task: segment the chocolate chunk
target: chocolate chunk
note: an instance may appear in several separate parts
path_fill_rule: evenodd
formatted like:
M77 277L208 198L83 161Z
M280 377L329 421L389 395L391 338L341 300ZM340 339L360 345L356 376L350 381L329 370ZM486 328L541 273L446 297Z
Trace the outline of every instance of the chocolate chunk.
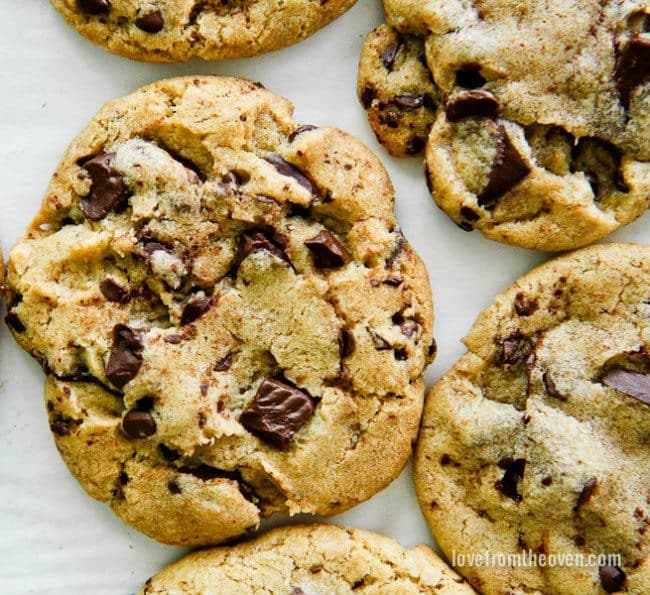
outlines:
M650 405L650 375L648 375L617 368L609 371L603 378L603 383L611 388L638 400L647 405Z
M161 10L155 10L138 17L135 21L136 26L143 31L149 33L154 34L160 32L164 27L164 19Z
M370 335L375 349L380 350L387 350L392 348L392 345L385 339L373 330L367 329Z
M210 308L212 304L212 298L208 296L201 297L193 297L187 302L181 314L180 325L184 326L195 321L207 312Z
M543 373L543 380L546 391L549 396L555 398L562 400L566 400L566 397L565 397L559 393L549 371L548 370Z
M313 257L315 266L320 269L334 268L338 268L343 266L352 260L352 256L330 231L323 230L315 237L304 242L305 246L309 249Z
M399 230L396 241L392 251L386 260L386 266L391 269L396 265L401 258L406 246L404 237Z
M298 128L291 133L289 137L289 141L292 142L296 139L295 138L305 132L311 131L317 129L317 126L311 125L303 125Z
M83 163L83 168L87 171L92 183L90 191L87 196L80 199L81 208L86 217L94 222L104 219L111 211L120 212L126 210L128 199L131 194L125 183L123 176L115 171L111 166L114 154L104 153L93 158Z
M413 134L409 139L406 144L406 153L409 155L416 155L422 151L425 147L427 142L427 137L423 135L419 134Z
M122 426L126 434L131 438L135 439L144 438L155 434L156 430L156 423L152 415L149 411L131 410L123 417Z
M523 180L530 173L531 168L521 155L513 144L505 128L499 124L499 136L496 147L496 151L487 185L478 197L478 205L483 206L493 206L497 200Z
M272 240L265 231L259 230L245 233L241 236L237 254L233 268L238 268L241 264L251 253L262 250L266 250L275 256L287 262L290 262L282 246Z
M614 593L622 590L626 581L626 575L624 571L617 566L605 565L599 567L599 576L602 587L608 593Z
M553 482L553 478L550 476L546 476L541 480L541 484L546 487L550 486Z
M499 466L507 468L502 479L495 482L495 488L500 491L506 496L517 502L522 500L522 495L519 494L517 490L519 482L523 479L525 470L526 460L522 459L513 460L509 457L499 462Z
M183 466L178 468L179 472L192 475L203 481L209 481L215 479L225 479L238 481L242 478L238 472L228 471L222 470L205 464L201 464L197 466Z
M55 420L50 423L50 428L53 433L59 436L65 436L69 434L74 428L80 426L83 420L77 420L67 417L58 416Z
M128 484L130 479L126 472L122 471L119 472L118 479L119 483L123 486Z
M95 15L108 13L110 9L110 4L109 0L77 0L77 5L80 10L86 14Z
M339 333L338 338L340 357L343 358L350 356L354 352L356 345L356 341L354 336L350 330L344 329L340 329Z
M5 323L13 330L18 333L22 333L27 329L19 318L18 315L10 311L5 317Z
M460 208L460 213L463 218L470 222L475 222L480 219L480 215L470 208L471 207L464 206Z
M218 362L217 363L214 368L215 371L223 372L228 370L231 368L234 356L233 352L229 353Z
M372 86L366 85L361 95L361 101L364 108L368 109L372 106L372 102L377 98L377 91Z
M408 358L408 354L405 348L394 349L394 356L397 361L406 361Z
M614 74L615 80L621 103L626 110L629 108L631 94L636 88L650 80L650 39L637 33L625 45L620 52L618 56Z
M492 94L481 91L468 91L460 93L456 96L447 104L446 109L447 119L451 122L456 122L466 117L474 116L483 117L490 117L496 115L499 107L499 103Z
M127 325L119 324L113 328L113 343L105 370L105 374L109 381L115 386L121 388L136 376L142 364L143 358L142 354L143 350L143 346L133 331Z
M397 276L392 275L386 277L382 279L382 283L393 287L398 287L403 283L403 279L401 277L397 277Z
M402 46L402 41L398 40L384 49L380 52L379 56L385 68L391 73L394 67L394 63L398 53Z
M479 88L486 84L487 80L480 74L481 66L480 64L472 63L464 64L461 69L456 72L456 85L469 89Z
M176 482L172 480L173 481L169 481L167 485L169 492L175 495L181 494L182 492L181 488L180 487Z
M414 111L421 108L424 104L424 95L415 95L406 94L400 95L394 97L392 103L397 106L401 109L407 111Z
M163 251L172 254L173 250L168 246L159 242L152 240L145 240L144 243L143 250L145 255L150 258L155 252L159 251Z
M466 221L462 221L460 222L456 222L457 226L464 231L469 232L473 232L474 228L472 224Z
M516 365L520 363L523 357L522 342L522 338L520 334L516 334L504 340L502 346L502 354L501 361L502 365Z
M405 336L409 338L413 336L418 330L420 325L414 320L408 319L403 322L400 326L401 331Z
M574 510L576 510L580 507L588 503L592 496L598 484L598 481L596 477L592 477L587 480L583 487L579 496Z
M531 315L538 310L539 306L537 300L533 298L527 297L523 292L519 292L516 296L514 304L515 311L518 316L526 317Z
M173 462L181 458L181 453L169 447L164 444L160 443L158 446L161 455L166 461Z
M130 294L129 290L120 285L111 278L108 277L100 282L100 290L103 295L108 301L112 302L126 304L130 299Z
M277 155L271 154L266 157L266 161L273 165L280 174L294 179L304 188L313 194L314 189L312 183L306 175L300 170Z
M176 345L181 343L185 337L181 334L172 334L165 337L165 342Z
M304 392L277 379L270 378L263 381L250 405L244 410L239 419L240 423L254 435L276 447L282 449L288 448L294 436L313 415L315 409L313 399Z

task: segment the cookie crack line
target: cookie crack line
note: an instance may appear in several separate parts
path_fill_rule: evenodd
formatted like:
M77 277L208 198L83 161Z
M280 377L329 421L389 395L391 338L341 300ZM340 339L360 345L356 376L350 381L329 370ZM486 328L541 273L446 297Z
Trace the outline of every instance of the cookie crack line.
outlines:
M358 141L336 129L299 125L291 118L292 105L253 82L230 78L189 77L162 81L106 105L69 148L53 178L38 215L9 257L9 319L15 340L44 363L48 413L57 446L73 474L91 496L106 502L128 523L166 544L204 545L234 538L258 526L260 517L282 511L334 515L368 498L395 478L407 460L423 400L422 372L434 356L432 302L424 265L403 237L393 213L393 190L382 164ZM324 480L314 489L313 468L325 468ZM147 505L157 510L157 523L146 512Z

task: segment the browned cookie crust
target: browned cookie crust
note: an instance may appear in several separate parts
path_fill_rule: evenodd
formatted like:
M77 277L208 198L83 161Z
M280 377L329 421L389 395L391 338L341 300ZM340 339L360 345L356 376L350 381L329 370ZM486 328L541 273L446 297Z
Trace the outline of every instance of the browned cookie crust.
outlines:
M116 54L136 60L152 62L183 62L195 57L218 59L251 56L275 50L303 40L348 10L357 0L96 0L51 0L71 26L93 42Z
M300 525L276 529L251 541L230 547L213 548L190 554L148 580L139 593L143 595L163 594L240 595L254 593L286 595L309 595L313 594L344 595L367 593L394 595L426 594L437 595L469 595L475 592L428 547L421 545L408 551L393 540L377 534L357 529L323 525Z
M463 230L479 229L488 238L518 246L542 250L564 250L587 245L643 215L650 199L650 6L647 0L601 2L593 0L510 2L502 0L476 0L470 3L459 0L384 0L388 24L375 30L368 37L360 61L358 91L376 135L393 155L416 154L425 148L427 177L434 200Z
M587 248L548 262L521 278L480 315L464 341L469 351L436 384L427 398L416 454L415 479L422 510L440 547L450 559L479 554L557 556L555 565L477 565L458 568L481 593L597 594L620 592L641 595L650 591L650 247L632 244L606 244ZM602 554L620 554L620 565L607 560L587 559Z
M90 495L109 504L123 519L163 542L195 545L221 542L255 528L261 517L279 511L335 514L369 498L395 478L406 463L417 431L424 390L423 371L434 355L431 294L423 264L401 234L393 213L393 190L384 168L364 145L336 128L299 127L291 117L292 104L251 82L233 78L199 77L164 80L106 105L70 147L55 174L36 220L11 253L8 276L10 325L18 342L42 362L47 373L46 398L52 432L68 466Z

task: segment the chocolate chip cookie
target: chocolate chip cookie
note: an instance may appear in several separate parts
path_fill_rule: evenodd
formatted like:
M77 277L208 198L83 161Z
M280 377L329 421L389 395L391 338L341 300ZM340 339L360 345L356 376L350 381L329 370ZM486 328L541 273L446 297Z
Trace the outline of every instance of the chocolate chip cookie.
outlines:
M436 384L427 399L415 460L416 485L422 510L442 550L451 560L478 554L545 556L548 563L471 565L456 568L483 593L650 593L650 256L650 247L632 244L606 244L587 248L548 262L521 278L480 315L464 341L469 351ZM596 559L600 555L620 555L620 559Z
M401 233L393 213L393 189L384 167L364 145L338 129L297 125L292 118L292 105L256 83L234 78L192 77L161 81L106 105L68 149L51 182L39 214L10 255L8 277L10 327L21 346L39 360L47 373L46 402L57 448L88 494L109 504L118 515L152 537L168 543L197 545L221 542L256 528L261 518L275 512L335 514L369 498L395 478L406 463L417 431L424 393L423 371L434 355L431 294L424 265Z
M502 0L428 0L384 0L388 23L369 34L360 61L358 92L379 141L394 155L416 154L425 149L427 178L434 201L465 231L476 229L490 239L525 248L555 251L576 248L594 242L644 214L650 200L650 4L646 0L601 2L594 0L577 0L557 2L506 2Z
M325 525L297 525L274 530L252 541L231 547L220 547L195 552L178 561L147 581L140 594L170 593L239 595L245 593L258 593L304 595L315 593L341 594L364 593L390 593L409 594L424 593L448 595L470 594L475 592L427 546L421 545L411 550L402 547L392 539L363 530Z
M275 50L303 40L338 17L355 4L356 0L224 0L52 0L53 4L71 26L88 39L114 53L131 59L150 62L183 62L195 57L218 59L251 56Z

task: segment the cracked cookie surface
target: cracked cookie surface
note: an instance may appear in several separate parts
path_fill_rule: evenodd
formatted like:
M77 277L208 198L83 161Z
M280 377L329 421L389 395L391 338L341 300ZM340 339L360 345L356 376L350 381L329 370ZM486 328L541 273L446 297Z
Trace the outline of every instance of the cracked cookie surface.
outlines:
M391 539L369 531L326 525L299 525L274 530L252 541L231 547L214 548L190 554L150 579L140 591L140 595L163 593L239 594L243 593L307 595L322 593L341 595L354 593L397 594L433 593L444 595L470 594L475 592L428 547L423 545L407 550Z
M393 213L393 188L383 166L364 145L338 129L296 125L289 102L248 81L233 78L193 77L161 81L106 105L73 142L56 171L39 212L26 235L11 251L8 274L10 327L21 346L40 361L47 373L46 400L55 441L69 468L90 495L109 504L120 517L161 542L195 545L217 543L255 529L261 517L279 511L335 514L369 498L395 478L406 463L417 431L424 393L423 371L434 355L432 300L424 265L401 234Z
M550 261L521 278L480 315L464 341L469 350L435 386L427 399L416 453L415 478L421 508L440 547L450 557L480 553L573 556L620 554L620 564L536 566L493 566L457 568L480 591L486 593L556 593L560 594L617 592L650 593L650 323L650 247L632 244L606 244L587 248Z
M435 201L460 227L468 231L478 229L485 237L516 246L549 251L567 250L590 244L644 214L650 200L650 5L647 1L615 1L577 0L558 2L508 2L501 0L426 0L384 0L388 24L378 28L367 37L359 68L358 92L379 141L394 155L416 154L424 149L428 183Z
M131 59L152 62L183 62L195 57L214 59L245 57L272 51L301 41L329 23L354 5L354 0L136 0L50 0L71 26L88 39L114 53Z

